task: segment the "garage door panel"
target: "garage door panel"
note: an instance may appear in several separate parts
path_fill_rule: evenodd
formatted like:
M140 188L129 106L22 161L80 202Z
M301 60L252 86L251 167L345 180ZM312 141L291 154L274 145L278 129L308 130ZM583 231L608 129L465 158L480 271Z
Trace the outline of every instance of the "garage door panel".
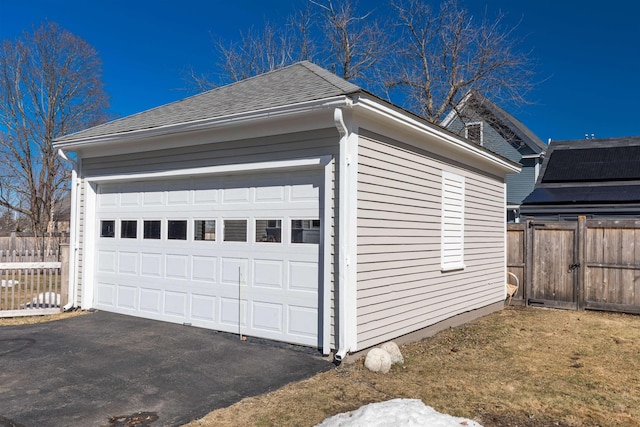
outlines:
M141 253L141 274L142 276L158 278L158 277L162 277L163 267L163 255L155 253Z
M208 282L212 283L216 282L217 274L217 257L209 256L200 256L194 255L192 258L192 276L193 280Z
M283 330L283 305L275 303L258 301L253 301L252 306L252 327L255 329L281 333Z
M110 283L104 283L98 282L96 285L97 290L96 295L96 300L97 304L106 306L111 307L115 307L117 285Z
M253 268L253 272L254 276L253 283L255 287L264 287L282 289L284 284L284 275L283 261L277 260L254 259Z
M118 254L118 262L117 271L119 274L123 274L138 275L138 259L139 253L135 252L129 252L119 251Z
M292 220L316 220L321 218L319 196L323 180L319 173L296 172L247 176L233 176L170 181L140 182L127 185L99 186L97 202L97 236L94 302L97 308L177 323L188 323L229 332L314 346L318 344L319 245L315 243L291 243ZM227 220L246 221L246 242L225 241L224 225L238 225ZM168 221L187 220L187 240L171 240L167 238ZM215 221L215 227L208 230L206 240L195 240L195 220ZM137 221L137 238L124 239L119 236L122 220ZM281 221L272 226L280 229L280 242L264 242L265 221ZM144 220L160 221L160 239L144 238ZM101 239L99 231L101 219L115 222L115 237ZM318 233L317 229L308 229L307 233Z
M287 333L289 334L301 336L309 338L316 338L318 331L318 314L316 309L308 307L304 307L293 305L288 305L288 328Z
M318 263L310 262L301 262L293 261L289 263L289 275L290 279L289 284L289 289L299 291L317 293L318 289Z
M164 306L164 314L181 317L182 318L186 317L187 307L187 302L188 296L186 292L176 292L166 291L164 297L165 297Z
M221 260L221 278L220 282L223 284L237 285L246 281L247 275L247 269L248 259L232 258L223 257Z
M116 273L117 264L116 263L117 255L116 251L110 250L97 250L97 271L105 273Z
M285 201L285 194L286 192L284 187L280 185L276 186L267 186L256 188L255 190L254 203L272 203L276 202L281 203Z
M117 307L122 308L130 309L134 310L138 308L137 300L138 288L133 286L127 286L120 284L117 290Z
M212 322L216 321L216 311L217 299L215 296L198 294L193 293L191 296L191 317L196 319L208 321Z
M247 323L247 301L243 300L239 303L237 298L224 298L220 298L220 323L231 327L231 331L238 332L238 324L243 327L246 327Z
M140 290L140 305L139 309L146 312L159 314L161 313L162 299L162 293L160 290L156 289L145 288L141 287Z
M165 257L165 277L172 279L181 279L186 280L188 277L188 270L189 258L187 255L173 254L167 254Z

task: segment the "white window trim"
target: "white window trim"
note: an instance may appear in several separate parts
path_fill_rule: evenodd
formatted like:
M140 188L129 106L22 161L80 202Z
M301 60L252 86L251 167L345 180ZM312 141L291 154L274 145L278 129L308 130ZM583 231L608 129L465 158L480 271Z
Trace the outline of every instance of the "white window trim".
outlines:
M484 144L484 129L483 122L479 121L475 122L473 122L465 123L465 138L469 140L468 134L469 126L478 125L479 125L480 129L480 136L479 145L483 146ZM470 141L475 143L475 141Z
M441 270L445 271L460 270L465 268L464 259L465 193L465 177L454 173L443 171L442 176L441 209Z

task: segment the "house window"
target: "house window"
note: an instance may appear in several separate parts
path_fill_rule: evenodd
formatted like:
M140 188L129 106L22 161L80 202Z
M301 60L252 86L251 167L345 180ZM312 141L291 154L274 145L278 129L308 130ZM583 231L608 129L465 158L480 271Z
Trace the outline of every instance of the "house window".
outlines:
M464 209L465 187L465 178L459 175L447 172L443 172L442 176L441 241L441 269L444 271L462 269L464 268Z
M170 240L187 240L187 220L167 220L167 238Z
M223 225L224 223L224 235L223 240L226 242L247 242L247 220L239 220L225 219Z
M161 220L144 220L143 225L143 239L161 239Z
M133 239L137 238L137 220L121 220L121 238L129 238Z
M483 146L483 140L482 123L468 123L465 128L465 134L466 138L470 141L478 144Z
M255 239L256 242L279 243L283 240L281 240L282 221L280 220L272 219L270 220L256 220Z
M216 220L194 220L194 240L199 241L216 241Z
M100 237L107 238L114 238L115 236L115 221L113 220L102 220L101 223L101 232Z
M291 243L297 243L318 244L320 241L320 220L318 219L309 220L297 219L293 219L291 222Z

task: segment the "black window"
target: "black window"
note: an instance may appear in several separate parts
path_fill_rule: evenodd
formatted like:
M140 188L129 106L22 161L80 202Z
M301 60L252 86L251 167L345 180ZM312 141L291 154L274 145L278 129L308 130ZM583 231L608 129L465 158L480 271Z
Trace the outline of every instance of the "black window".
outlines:
M247 220L232 220L224 219L224 236L223 240L229 242L247 242Z
M256 229L255 242L281 243L281 235L282 225L281 227L282 220L256 220Z
M161 220L145 220L143 224L143 239L161 239Z
M475 123L473 124L468 124L466 127L467 139L471 141L479 144L482 145L482 128L480 123Z
M187 220L168 220L167 226L168 232L167 238L171 240L187 240Z
M201 241L216 241L216 220L194 220L194 240Z
M128 238L133 239L137 238L137 220L121 220L121 238Z
M299 243L318 244L320 241L320 220L315 219L313 220L295 220L291 220L291 243Z
M100 237L110 238L114 238L115 236L115 221L113 220L102 220L101 223L101 230Z

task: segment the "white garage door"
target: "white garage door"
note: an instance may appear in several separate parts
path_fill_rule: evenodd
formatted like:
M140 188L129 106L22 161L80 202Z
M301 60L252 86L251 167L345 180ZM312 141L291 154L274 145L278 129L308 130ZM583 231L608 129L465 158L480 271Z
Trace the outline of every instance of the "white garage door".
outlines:
M96 245L94 306L99 309L127 314L306 345L318 346L319 315L318 310L320 274L318 265L321 230L319 203L321 175L309 172L285 173L236 176L99 185L97 198Z

